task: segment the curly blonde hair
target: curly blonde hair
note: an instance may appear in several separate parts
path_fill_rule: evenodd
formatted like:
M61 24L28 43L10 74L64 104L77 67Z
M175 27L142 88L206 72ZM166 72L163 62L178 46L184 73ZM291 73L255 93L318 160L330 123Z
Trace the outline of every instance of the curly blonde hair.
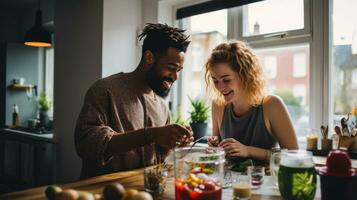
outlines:
M216 65L222 63L226 63L230 66L233 71L237 72L238 76L240 79L246 94L248 103L253 106L256 106L260 104L264 95L264 91L265 81L263 76L262 67L257 57L253 52L244 42L238 41L233 42L220 44L215 48L214 48L205 66L205 77L207 93L213 100L217 105L225 105L227 104L224 99L224 96L216 89L212 80L211 73L212 68Z

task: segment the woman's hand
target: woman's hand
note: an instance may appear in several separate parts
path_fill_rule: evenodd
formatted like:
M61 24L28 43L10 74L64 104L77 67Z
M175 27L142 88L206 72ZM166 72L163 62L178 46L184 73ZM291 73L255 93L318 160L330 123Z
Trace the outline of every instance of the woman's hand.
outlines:
M232 138L227 138L229 139L224 139L220 144L219 142L219 146L223 148L227 156L232 157L230 156L248 157L250 156L249 150L249 146L244 145L236 140Z
M219 137L217 136L210 136L208 139L208 145L212 147L217 147L219 144Z

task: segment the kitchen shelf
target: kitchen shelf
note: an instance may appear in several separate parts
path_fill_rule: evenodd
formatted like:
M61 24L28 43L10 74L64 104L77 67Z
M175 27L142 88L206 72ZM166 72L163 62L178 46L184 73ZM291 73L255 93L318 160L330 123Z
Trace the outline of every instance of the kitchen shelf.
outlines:
M20 90L24 89L28 89L36 87L35 85L23 85L17 84L14 84L7 86L11 89L16 89Z

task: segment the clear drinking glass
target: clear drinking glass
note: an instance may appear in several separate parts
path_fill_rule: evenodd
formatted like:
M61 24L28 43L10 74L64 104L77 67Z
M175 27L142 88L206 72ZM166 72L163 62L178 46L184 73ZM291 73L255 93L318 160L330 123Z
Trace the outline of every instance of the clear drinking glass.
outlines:
M301 150L288 150L281 153L281 158L279 170L278 174L279 190L283 199L306 200L313 200L315 196L316 190L316 174L312 158L312 153L307 151Z
M263 184L265 172L265 167L261 166L249 166L247 169L247 173L251 178L251 182L253 190L254 189L258 189Z
M306 143L306 149L311 150L317 150L318 148L318 140L320 132L320 130L316 128L307 128Z
M251 180L251 176L243 174L237 174L233 176L233 182L232 186L233 192L234 200L247 200L251 198L251 187L252 189Z
M164 192L166 187L166 183L168 174L168 170L163 164L159 164L159 165L148 167L147 166L144 170L144 185L145 191L157 195L155 194L160 194Z
M174 154L175 176L175 200L221 200L222 198L222 188L224 173L225 154L223 148L213 147L184 147L175 149Z

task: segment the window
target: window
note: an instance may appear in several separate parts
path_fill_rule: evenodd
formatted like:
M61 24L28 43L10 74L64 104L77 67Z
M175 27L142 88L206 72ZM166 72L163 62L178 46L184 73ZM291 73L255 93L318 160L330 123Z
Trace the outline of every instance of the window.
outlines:
M353 69L351 75L351 81L352 79L351 88L353 89L357 89L357 68L355 69Z
M299 54L295 54L293 58L293 76L297 78L301 77L305 77L306 75L306 53L297 53Z
M268 0L243 6L243 19L244 23L243 28L243 36L248 36L273 33L285 31L303 29L304 27L304 2L301 0Z
M264 65L265 71L264 71L266 79L272 79L276 78L277 74L277 61L276 56L272 56L266 55L268 56L264 56L263 61L264 59Z
M203 65L199 72L191 69L199 69L195 66L204 64L212 49L218 44L228 39L235 39L247 42L254 50L263 66L264 73L267 83L267 91L273 94L279 95L284 101L294 122L294 127L298 135L301 148L305 140L306 131L309 126L309 121L312 117L310 111L310 70L314 69L310 67L310 45L312 40L310 26L310 0L266 0L247 5L203 14L181 19L180 22L183 28L190 31L192 42L186 54L185 66L187 66L180 77L179 87L174 92L179 94L177 103L181 108L183 116L187 113L189 105L188 94L192 97L205 95L205 85L203 77ZM199 92L197 88L202 88ZM202 60L194 60L197 58Z
M356 52L357 48L357 26L356 21L357 15L356 11L357 5L357 1L353 0L333 0L332 29L331 38L333 47L331 56L332 60L331 64L332 72L332 81L331 85L332 91L332 104L334 117L333 118L334 125L340 125L339 120L340 122L341 117L351 111L354 106L357 105L357 57Z
M198 43L194 43L192 47L192 59L193 67L192 71L196 72L200 72L201 71L204 64L204 60L202 59L204 55L203 46Z
M309 127L309 105L308 98L309 94L307 88L309 88L309 77L297 78L293 76L294 64L293 59L297 52L305 52L304 54L307 58L309 54L309 44L293 44L295 45L276 46L261 48L255 48L255 52L260 60L265 60L266 56L275 57L276 63L276 71L279 71L274 79L267 79L266 82L267 91L273 94L280 96L283 100L287 106L290 115L293 121L295 122L294 125L296 132L301 139L305 136L307 128ZM269 62L263 62L263 67L265 72L269 67Z
M294 127L298 137L300 147L304 147L306 131L310 126L310 118L311 118L309 98L310 90L310 83L309 72L310 68L308 60L310 59L310 43L312 39L310 27L310 1L306 0L292 0L288 1L280 0L267 0L247 5L234 9L230 9L231 16L231 20L237 19L237 24L243 27L241 28L237 27L232 30L232 35L235 39L247 41L256 53L263 64L264 71L266 71L266 75L270 72L274 61L265 61L266 56L276 56L276 76L272 78L267 77L267 91L271 91L282 98L286 105L293 122ZM300 69L293 69L295 65L300 65ZM297 70L298 77L294 76L294 70ZM293 55L297 55L296 59Z
M306 103L306 95L307 97L306 90L306 85L304 84L297 84L293 86L293 95L299 100L300 104L301 105L305 105Z
M49 115L52 116L53 116L53 106L54 98L53 94L54 88L54 50L51 46L51 48L45 48L45 81L44 90L47 96L51 103L51 106L49 111Z
M175 92L179 92L182 94L178 96L177 105L174 105L173 110L180 112L184 119L188 119L190 110L191 108L189 98L202 98L206 99L205 92L204 69L204 65L208 58L213 48L227 39L227 10L220 10L186 18L182 20L182 27L187 30L190 35L191 43L187 51L185 59L184 68L178 82L179 86Z

